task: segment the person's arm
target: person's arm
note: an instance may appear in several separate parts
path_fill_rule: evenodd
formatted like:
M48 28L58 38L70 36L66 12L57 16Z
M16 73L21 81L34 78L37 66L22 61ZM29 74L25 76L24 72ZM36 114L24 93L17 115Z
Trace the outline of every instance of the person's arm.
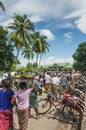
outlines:
M17 92L12 96L11 103L13 106L17 106L16 100L17 94Z
M13 106L17 106L16 99L13 95L12 97L11 103Z

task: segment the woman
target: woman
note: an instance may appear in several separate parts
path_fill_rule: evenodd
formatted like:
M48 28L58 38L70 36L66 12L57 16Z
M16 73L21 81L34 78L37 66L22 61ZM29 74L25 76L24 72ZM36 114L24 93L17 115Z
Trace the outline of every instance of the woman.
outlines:
M8 130L10 127L11 129L12 130L13 124L13 107L11 103L12 98L14 94L13 90L9 89L9 86L6 81L2 81L2 89L0 91L0 130Z
M37 77L35 77L33 84L34 84L34 88L30 95L29 102L30 103L29 110L29 116L30 118L31 108L35 110L36 114L36 119L39 119L40 117L38 113L38 98L37 93L41 88L39 82L38 83L39 78Z
M29 89L27 89L27 86L25 82L20 82L19 87L20 88L15 94L12 100L12 104L13 103L16 101L17 98L17 104L16 102L17 110L18 118L20 129L21 130L28 130L28 109L29 105L28 98L29 94L30 94L34 87L32 83L32 87Z

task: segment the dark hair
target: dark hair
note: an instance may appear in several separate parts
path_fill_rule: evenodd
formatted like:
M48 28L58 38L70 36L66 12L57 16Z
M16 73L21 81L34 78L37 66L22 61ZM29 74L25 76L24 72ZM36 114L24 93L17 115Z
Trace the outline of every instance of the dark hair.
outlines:
M19 86L22 90L23 89L27 88L26 82L20 82Z
M6 80L2 80L1 86L7 88L9 88L9 85L7 81Z

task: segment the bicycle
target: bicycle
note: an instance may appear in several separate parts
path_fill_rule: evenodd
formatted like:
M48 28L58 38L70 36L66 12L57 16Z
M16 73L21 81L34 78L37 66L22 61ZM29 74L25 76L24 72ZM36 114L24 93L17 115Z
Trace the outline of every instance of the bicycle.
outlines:
M70 117L70 119L73 123L76 122L80 124L81 122L82 121L84 108L83 103L82 104L76 96L76 99L73 99L75 98L71 96L71 95L67 93L63 95L63 98L61 98L57 99L57 103L51 94L49 94L46 96L48 97L40 100L39 101L39 114L46 114L51 108L53 105L56 109L56 111L57 109L59 113L62 114L63 118L63 119L68 120L68 117Z

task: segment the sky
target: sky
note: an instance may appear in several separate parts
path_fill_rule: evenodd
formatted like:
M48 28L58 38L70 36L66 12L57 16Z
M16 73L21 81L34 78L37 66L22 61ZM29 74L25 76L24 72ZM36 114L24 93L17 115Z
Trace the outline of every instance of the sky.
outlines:
M43 35L47 36L47 41L50 45L49 50L50 51L45 53L42 58L41 65L51 64L61 62L66 62L73 63L73 59L72 56L75 52L78 47L79 44L86 41L86 0L80 0L82 1L74 0L0 0L1 1L2 1L5 7L6 11L4 12L0 10L0 25L6 26L10 23L12 22L13 12L17 13L21 15L25 14L30 18L33 23L34 21L35 29L35 30L40 32ZM19 58L19 59L22 65L25 66L27 63L27 59L23 58L20 53ZM35 56L34 59L30 62L35 62Z

